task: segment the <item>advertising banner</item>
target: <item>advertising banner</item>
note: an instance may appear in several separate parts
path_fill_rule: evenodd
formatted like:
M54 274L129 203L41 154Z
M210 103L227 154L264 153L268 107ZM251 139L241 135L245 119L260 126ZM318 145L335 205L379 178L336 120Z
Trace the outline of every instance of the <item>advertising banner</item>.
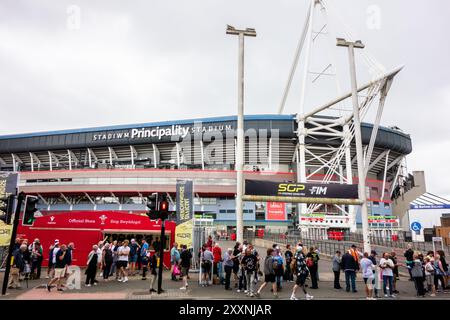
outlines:
M10 244L11 235L12 231L12 225L7 225L2 222L0 222L0 246L9 246Z
M304 183L282 183L269 181L253 180L245 180L245 195L276 196L300 197L311 198L325 198L348 199L358 199L358 185L336 184Z
M177 223L182 223L193 218L193 211L194 207L193 198L193 180L177 180L176 189L176 203Z
M279 202L267 202L266 220L281 220L285 221L287 219L285 203Z
M18 174L16 173L0 171L0 197L4 197L11 195L16 195L16 190L18 182Z
M192 248L193 246L193 223L192 219L176 226L175 233L175 241L179 246L184 245L186 245L188 249Z

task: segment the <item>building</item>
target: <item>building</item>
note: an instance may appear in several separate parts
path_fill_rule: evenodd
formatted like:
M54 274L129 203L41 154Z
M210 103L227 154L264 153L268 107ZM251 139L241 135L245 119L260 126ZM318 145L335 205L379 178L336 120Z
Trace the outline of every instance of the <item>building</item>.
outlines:
M444 228L449 226L442 224L444 218L450 216L450 200L441 197L431 193L427 192L422 195L411 202L408 212L409 224L411 231L413 241L432 241L432 236L442 236L445 238L449 238L449 234L450 230L446 233L442 235L436 235L436 228L440 227Z
M44 216L86 212L98 218L111 212L126 214L141 214L146 210L144 198L154 192L167 193L173 211L175 198L175 186L178 179L194 180L195 216L213 219L217 229L230 233L235 227L235 208L236 174L234 170L236 138L235 134L236 116L222 117L69 130L0 136L0 170L17 171L20 175L19 189L25 193L38 196L40 200L39 206ZM295 182L300 161L297 151L298 141L296 115L247 115L245 119L245 178L284 182L288 181ZM371 231L388 236L397 229L398 221L392 218L391 196L402 174L404 158L412 151L411 139L408 135L398 130L380 126L367 167L367 192L370 203L369 208ZM298 213L296 205L267 203L245 202L244 213L244 228L257 229L277 229L283 231L296 226L306 226L311 233L318 231L326 237L332 232L346 232L360 224L359 213L356 209L356 221L347 215L345 206L319 205L313 210ZM341 139L331 138L312 130L306 140L309 149L314 150L318 153L307 153L304 165L309 181L323 182L326 175L329 183L344 183L342 172L351 172L353 183L357 183L354 141L348 145L350 159L339 158L334 174L330 175L326 163L342 143ZM363 143L367 151L373 128L372 124L362 123ZM318 117L313 120L329 128L328 117ZM346 170L346 164L351 164L351 170Z

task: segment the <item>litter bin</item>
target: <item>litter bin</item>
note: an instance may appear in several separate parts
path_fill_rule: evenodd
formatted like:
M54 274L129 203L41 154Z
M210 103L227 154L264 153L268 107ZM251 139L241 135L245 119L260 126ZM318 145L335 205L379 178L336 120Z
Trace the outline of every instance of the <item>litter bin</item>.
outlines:
M392 235L391 237L392 241L398 241L398 235Z
M236 233L232 233L231 235L231 239L232 241L236 241Z

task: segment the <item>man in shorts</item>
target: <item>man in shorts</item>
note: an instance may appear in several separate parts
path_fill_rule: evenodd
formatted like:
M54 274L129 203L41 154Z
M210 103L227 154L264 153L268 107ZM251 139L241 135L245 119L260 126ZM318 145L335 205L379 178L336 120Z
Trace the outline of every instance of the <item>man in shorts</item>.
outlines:
M273 284L272 285L272 289L274 296L274 298L278 298L276 279L275 271L273 267L274 263L274 259L276 252L273 248L268 248L267 250L267 254L264 263L264 276L265 274L264 282L257 291L255 295L257 296L255 297L260 297L260 293L263 288L269 283Z
M179 289L183 290L186 290L188 286L188 282L187 280L188 274L191 264L191 260L192 256L191 252L187 249L187 245L182 245L182 251L180 255L181 262L180 263L183 280L184 286Z
M313 299L313 296L308 294L305 288L305 283L307 278L309 274L309 270L306 264L305 257L303 253L303 247L298 244L297 250L294 256L295 264L294 271L297 277L290 299L293 300L299 300L296 296L296 292L299 287L301 287L304 293L307 301Z
M135 239L131 239L131 244L129 245L130 249L129 257L130 269L130 275L133 276L135 275L136 269L136 265L138 258L138 250L139 246L136 242Z
M62 280L64 279L66 270L67 261L66 256L67 251L67 247L64 243L57 252L56 251L54 262L55 260L54 267L54 276L46 286L48 291L50 292L53 284L57 281L57 290L59 291L63 291L62 286Z
M127 272L128 262L130 251L130 247L128 246L129 242L128 240L124 240L123 244L118 250L118 256L117 267L119 271L119 277L118 281L124 283L128 281Z

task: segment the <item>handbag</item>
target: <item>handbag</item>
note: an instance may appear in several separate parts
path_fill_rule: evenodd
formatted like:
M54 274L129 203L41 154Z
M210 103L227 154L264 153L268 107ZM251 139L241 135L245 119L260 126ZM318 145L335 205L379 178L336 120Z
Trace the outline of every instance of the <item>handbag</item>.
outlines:
M173 268L173 274L176 276L181 275L181 272L177 264L175 264Z

